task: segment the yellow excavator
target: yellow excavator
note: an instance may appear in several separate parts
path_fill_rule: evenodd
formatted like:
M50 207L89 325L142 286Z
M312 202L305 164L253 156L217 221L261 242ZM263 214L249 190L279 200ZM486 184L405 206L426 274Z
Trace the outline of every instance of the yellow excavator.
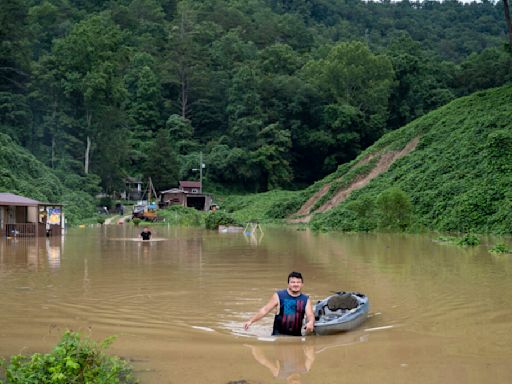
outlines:
M137 218L148 221L157 221L158 217L157 215L158 205L156 202L152 201L152 198L156 199L157 195L155 191L154 187L152 183L151 177L149 177L148 186L145 193L143 197L147 195L147 200L141 202L133 207L132 218Z

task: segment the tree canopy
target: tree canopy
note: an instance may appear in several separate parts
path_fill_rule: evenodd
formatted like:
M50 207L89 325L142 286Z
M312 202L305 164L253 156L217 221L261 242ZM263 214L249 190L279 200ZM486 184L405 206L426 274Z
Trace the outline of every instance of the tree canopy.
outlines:
M105 2L90 0L4 0L0 6L0 131L22 146L71 185L85 184L91 193L98 186L107 194L120 189L126 176L152 177L159 190L175 187L178 179L198 177L191 169L197 166L200 151L204 156L206 185L230 190L261 191L286 188L295 189L308 185L335 170L339 163L350 161L384 134L398 128L457 97L511 81L512 58L506 48L507 30L502 3L484 2L431 1L369 2L357 0L231 0L116 0Z

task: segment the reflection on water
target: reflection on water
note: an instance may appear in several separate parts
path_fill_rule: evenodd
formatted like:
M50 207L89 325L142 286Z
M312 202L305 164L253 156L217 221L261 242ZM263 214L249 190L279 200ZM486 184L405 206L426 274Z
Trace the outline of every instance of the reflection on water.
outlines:
M28 270L36 271L42 269L47 269L54 270L59 268L60 266L64 245L65 237L19 238L7 238L0 242L0 271L7 270L7 264L14 262L18 268L25 268Z
M283 343L274 346L269 355L261 346L251 345L247 345L251 350L253 356L258 363L268 368L275 378L283 379L288 383L301 383L301 374L309 372L315 359L315 354L314 347L305 343L297 344L296 343L290 344Z
M485 242L480 247L462 248L435 243L430 236L359 234L318 234L286 228L264 228L266 235L253 238L240 233L219 234L213 231L159 226L155 232L161 241L146 243L136 241L141 230L128 224L74 229L61 238L0 239L0 357L22 352L49 351L67 328L80 331L98 340L110 335L118 335L111 352L132 360L142 383L222 383L244 380L249 383L277 383L292 379L303 383L338 382L393 383L512 383L512 334L512 262L510 256L488 254ZM369 296L371 308L370 318L357 330L339 335L271 342L272 316L268 316L244 332L242 323L267 301L275 290L286 287L286 277L291 270L301 271L305 280L305 291L314 301L323 298L333 291L361 291Z
M302 383L305 376L312 368L318 354L334 348L340 348L359 343L367 342L369 335L363 331L356 331L349 333L345 333L329 337L321 337L317 336L296 338L292 337L272 337L264 339L268 342L256 344L245 344L251 351L252 355L257 362L268 369L273 377L287 383L292 383L297 384Z

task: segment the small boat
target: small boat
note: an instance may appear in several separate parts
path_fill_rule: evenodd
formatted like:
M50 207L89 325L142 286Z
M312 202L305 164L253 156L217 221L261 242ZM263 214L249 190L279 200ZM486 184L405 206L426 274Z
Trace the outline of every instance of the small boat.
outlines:
M218 232L221 233L239 233L244 231L244 228L240 226L235 226L229 225L227 226L223 225L219 225L218 228Z
M314 305L315 323L314 330L317 335L328 335L351 330L355 328L366 320L369 309L368 297L362 293L356 292L337 292L318 302Z

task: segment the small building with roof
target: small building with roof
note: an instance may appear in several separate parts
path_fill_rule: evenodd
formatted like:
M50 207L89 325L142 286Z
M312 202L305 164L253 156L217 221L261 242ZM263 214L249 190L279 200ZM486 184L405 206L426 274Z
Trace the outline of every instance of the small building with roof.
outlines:
M0 193L0 236L7 237L24 237L47 236L61 236L64 224L64 216L62 204L40 202L29 198L10 193Z
M138 200L142 199L144 191L143 190L143 183L141 179L133 177L126 177L124 180L125 187L124 191L120 193L120 198L127 200Z
M212 199L211 195L202 193L202 187L201 182L195 181L179 181L179 187L160 192L160 206L163 207L174 205L180 205L186 207L191 207L200 210L208 211L212 203Z

